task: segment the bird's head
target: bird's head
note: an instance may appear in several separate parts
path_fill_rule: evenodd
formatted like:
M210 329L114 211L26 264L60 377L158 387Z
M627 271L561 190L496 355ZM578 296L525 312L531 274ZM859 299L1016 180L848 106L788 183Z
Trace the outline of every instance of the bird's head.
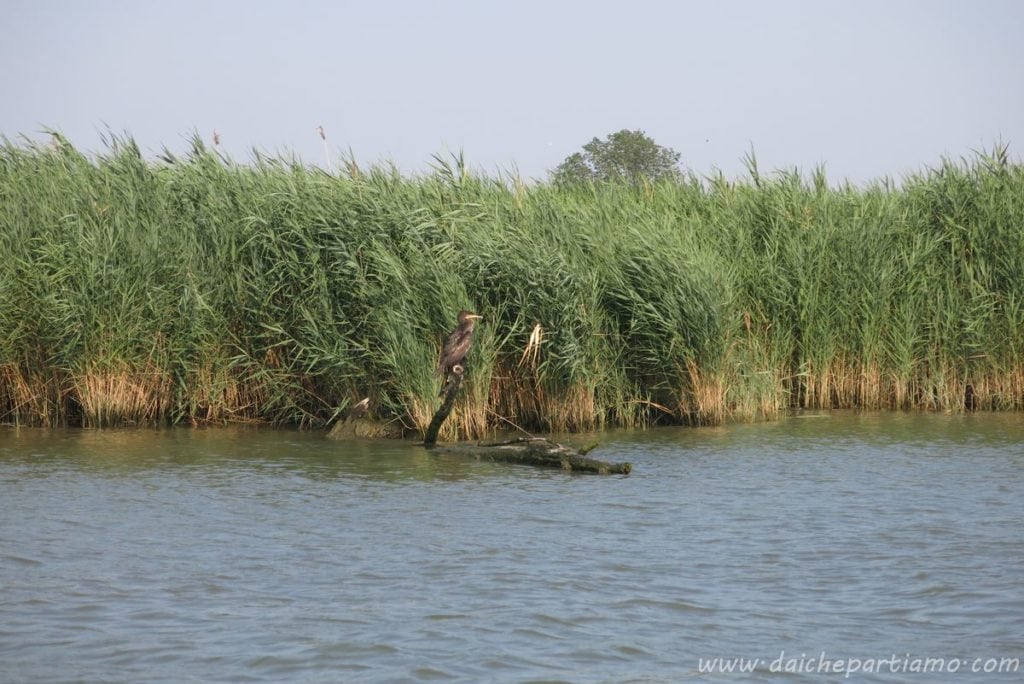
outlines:
M469 321L473 321L478 320L483 318L482 316L467 310L461 310L458 315L458 321L461 325Z

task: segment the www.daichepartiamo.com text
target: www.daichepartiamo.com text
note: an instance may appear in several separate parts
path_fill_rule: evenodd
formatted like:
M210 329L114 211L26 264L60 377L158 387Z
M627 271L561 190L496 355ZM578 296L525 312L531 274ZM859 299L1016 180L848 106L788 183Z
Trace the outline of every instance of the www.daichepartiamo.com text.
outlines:
M892 654L882 657L832 657L824 650L815 655L788 653L784 650L775 658L718 657L698 659L698 671L703 674L724 673L749 673L766 670L773 673L842 674L849 677L859 674L914 673L930 674L947 673L1015 673L1021 670L1021 657L950 657L918 656L910 654Z

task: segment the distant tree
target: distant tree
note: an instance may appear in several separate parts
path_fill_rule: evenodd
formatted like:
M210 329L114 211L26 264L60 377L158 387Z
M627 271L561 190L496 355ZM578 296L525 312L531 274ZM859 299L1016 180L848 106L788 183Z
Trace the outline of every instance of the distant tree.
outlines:
M594 138L582 147L582 152L576 152L565 159L552 173L552 180L559 184L589 181L623 180L638 184L641 180L654 181L666 178L673 178L680 175L679 163L680 153L656 143L641 130L632 131L624 129L607 136L605 140Z

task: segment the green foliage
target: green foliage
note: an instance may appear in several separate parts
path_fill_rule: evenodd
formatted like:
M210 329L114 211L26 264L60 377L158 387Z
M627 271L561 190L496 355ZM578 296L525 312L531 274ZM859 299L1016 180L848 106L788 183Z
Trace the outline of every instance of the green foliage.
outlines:
M643 183L678 178L680 154L670 148L662 147L640 130L631 131L624 129L607 136L605 140L594 138L582 148L582 152L574 153L565 159L552 173L552 180L559 184L604 181L624 181L635 185Z
M461 159L438 159L432 174L409 178L382 166L334 176L289 161L263 158L241 166L195 143L188 155L148 162L131 140L113 140L106 154L89 159L58 138L53 146L0 145L0 410L0 421L49 425L237 421L322 425L366 396L373 416L412 432L424 429L438 401L435 367L439 345L462 307L483 313L464 395L450 419L452 434L477 435L512 422L530 429L564 430L659 422L713 423L732 417L769 416L789 406L962 409L968 384L978 407L1024 409L1024 170L1001 151L959 164L948 162L905 180L902 186L829 187L820 171L807 180L794 173L740 180L679 178L638 188L627 182L525 185L470 174Z

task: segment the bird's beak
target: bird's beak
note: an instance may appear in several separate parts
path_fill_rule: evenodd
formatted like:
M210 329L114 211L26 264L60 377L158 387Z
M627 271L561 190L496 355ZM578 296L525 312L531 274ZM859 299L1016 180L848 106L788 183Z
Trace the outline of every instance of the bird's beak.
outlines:
M472 314L470 315L468 315L467 318L476 319L482 319L483 317L482 315Z

